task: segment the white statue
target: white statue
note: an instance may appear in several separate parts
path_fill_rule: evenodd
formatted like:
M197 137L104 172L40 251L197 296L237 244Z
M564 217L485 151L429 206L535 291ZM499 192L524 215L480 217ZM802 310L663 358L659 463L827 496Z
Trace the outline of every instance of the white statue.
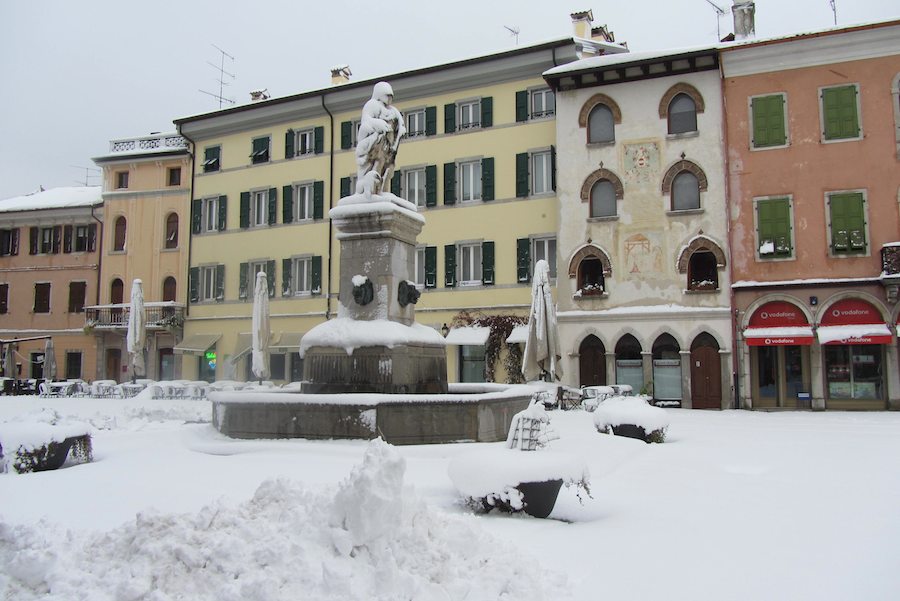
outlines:
M393 174L395 159L401 136L407 134L402 114L393 105L393 89L387 82L379 82L374 87L372 97L364 104L357 138L356 157L358 168L357 177L356 194L363 194L368 198L381 193L386 182L390 181Z

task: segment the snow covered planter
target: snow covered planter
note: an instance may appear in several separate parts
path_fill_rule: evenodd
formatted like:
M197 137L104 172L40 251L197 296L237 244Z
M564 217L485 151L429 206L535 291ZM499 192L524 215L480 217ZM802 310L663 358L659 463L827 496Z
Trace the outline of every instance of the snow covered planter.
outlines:
M660 443L664 442L666 431L669 425L669 417L664 409L650 405L645 396L619 396L606 399L597 409L594 413L594 424L599 432L639 439L649 443L653 442Z
M84 463L92 461L92 448L89 428L86 424L78 422L63 422L56 412L45 410L39 413L23 416L16 421L0 424L0 472L5 473L11 469L20 474L59 469L69 456L76 463Z
M580 500L582 491L589 495L589 473L583 461L573 454L544 450L533 452L543 448L550 440L557 438L549 427L549 419L542 405L533 401L529 408L514 416L507 441L507 448L484 449L455 458L450 464L448 471L455 487L463 497L467 506L474 510L488 512L495 508L507 512L524 512L537 518L546 518L553 509L561 487L575 485Z

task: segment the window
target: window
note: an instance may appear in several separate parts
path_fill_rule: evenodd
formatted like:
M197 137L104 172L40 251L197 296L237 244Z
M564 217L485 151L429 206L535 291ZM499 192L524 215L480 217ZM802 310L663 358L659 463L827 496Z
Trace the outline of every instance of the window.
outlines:
M693 132L697 131L697 108L693 99L688 95L684 93L678 93L672 100L668 108L668 134L677 134Z
M19 228L13 228L11 229L0 229L0 256L10 256L18 254L19 234Z
M340 194L341 198L357 193L356 192L357 175L352 175L352 176L346 177L341 178L340 183Z
M254 138L252 141L252 148L250 157L252 164L258 164L268 162L270 157L270 136L263 136L265 137Z
M284 380L286 371L286 355L282 353L274 353L269 355L269 362L270 378L273 380ZM252 365L252 359L249 363Z
M458 185L461 202L479 200L482 198L482 173L481 169L482 165L481 161L468 161L459 163L459 183Z
M314 134L314 129L307 129L303 130L295 131L295 156L305 155L314 153L315 149Z
M283 295L307 296L321 293L321 256L304 256L285 259L283 289Z
M718 273L717 260L714 254L708 250L699 250L691 254L689 262L688 275L688 289L693 291L712 290L718 290Z
M552 169L551 152L548 150L531 154L531 186L532 194L539 194L552 192L553 188L552 183Z
M417 247L415 253L414 267L415 281L417 287L424 287L425 281L425 277L426 247Z
M40 252L43 254L49 254L53 252L53 228L42 228L40 234L41 232Z
M162 294L162 301L176 301L177 282L175 278L171 276L167 276L163 281Z
M786 96L782 94L774 94L772 95L753 97L750 102L751 117L752 121L751 144L753 148L781 147L787 144L786 126Z
M275 291L275 260L264 260L244 263L241 263L239 267L239 298L252 300L255 294L256 278L257 274L261 272L266 273L267 279L268 296L273 298Z
M59 253L61 244L62 230L62 226L46 227L45 228L31 227L29 231L30 245L30 255L45 254L54 254Z
M835 193L827 195L827 203L829 207L830 230L829 230L832 253L836 255L844 255L863 254L867 253L866 216L865 198L862 192L851 192L849 193Z
M267 225L268 216L267 214L268 202L268 190L257 191L251 192L251 207L250 222L253 227Z
M203 170L204 173L220 171L220 163L221 147L219 146L209 147L204 149L204 160L202 164Z
M482 283L482 248L480 244L465 244L459 246L459 279L461 285L473 285Z
M223 266L204 266L199 268L199 274L200 278L199 285L199 299L201 302L206 301L221 300L224 283L219 280L224 273Z
M480 242L466 242L453 245L446 245L444 250L445 258L445 286L452 287L459 285L494 285L494 242L490 241Z
M883 355L879 347L871 345L848 345L824 345L826 383L828 384L827 398L831 400L858 399L883 399L885 395Z
M792 231L791 198L766 198L756 200L757 236L757 243L758 255L760 259L770 259L790 257L792 253Z
M2 283L0 286L0 314L4 314L8 313L9 307L9 283Z
M110 287L110 304L122 304L124 299L124 284L122 280L118 278L112 280Z
M196 202L201 203L200 219L201 227L195 229L198 234L201 230L204 232L212 232L224 230L224 226L226 205L224 201L225 196L206 198Z
M591 189L590 202L590 218L613 217L617 215L617 204L615 186L609 180L603 179L596 182Z
M86 282L69 282L68 313L83 313L84 309L86 294Z
M436 287L436 254L437 248L432 246L421 246L416 248L414 264L415 284L420 288L432 288Z
M593 256L587 256L581 260L578 266L577 279L578 289L575 296L595 296L602 295L605 291L605 285L603 264L599 257Z
M402 187L401 196L405 199L419 207L426 207L426 172L425 168L407 170L402 173Z
M481 107L480 100L458 103L458 130L462 130L481 127Z
M426 135L426 112L424 108L407 112L406 117L406 126L407 132L406 136L411 138Z
M167 169L167 186L181 186L181 167L173 167Z
M615 141L615 129L614 116L612 110L607 106L603 104L597 104L590 112L588 118L588 143L607 143Z
M535 90L530 92L530 118L533 119L552 116L555 114L555 95L548 87L547 89Z
M858 87L855 83L850 85L824 88L820 91L823 139L827 141L860 139L861 133L858 99Z
M673 180L671 195L671 210L676 211L698 209L700 208L700 191L698 178L692 173L688 171L682 171Z
M65 356L65 378L71 380L80 379L82 376L82 353L79 351L66 351Z
M358 132L360 125L360 120L354 120L350 121L345 121L341 123L341 149L349 149L356 146L358 137Z
M115 175L116 189L127 189L129 182L129 171L122 171L120 172L116 172Z
M93 244L91 232L93 226L85 225L74 226L74 252L88 252L93 251Z
M179 219L177 213L171 213L166 217L165 236L165 243L164 245L166 249L173 249L178 247L178 231Z
M476 128L484 128L492 126L493 116L493 106L492 97L481 97L483 98L460 101L454 104L447 104L444 108L444 132L449 133Z
M460 382L465 383L480 383L485 382L485 346L481 345L464 345L460 347Z
M303 221L311 220L314 218L313 183L296 184L293 189L295 221Z
M35 283L33 313L50 313L50 301L51 283Z
M557 259L556 250L557 242L555 237L550 238L535 238L532 242L532 257L533 259L531 269L532 275L534 271L533 266L540 260L546 260L549 266L549 276L554 280L557 276Z
M126 234L127 222L125 216L118 216L114 223L114 238L113 251L124 251L126 247Z

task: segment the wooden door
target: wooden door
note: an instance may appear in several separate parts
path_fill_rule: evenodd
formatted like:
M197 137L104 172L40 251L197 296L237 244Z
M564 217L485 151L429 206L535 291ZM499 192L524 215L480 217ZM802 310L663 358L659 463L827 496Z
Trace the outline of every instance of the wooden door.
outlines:
M110 348L106 350L106 379L118 382L120 378L121 362L121 353L120 349Z
M607 381L606 374L606 366L605 349L601 341L596 337L592 335L586 338L580 346L579 355L580 386L605 385Z
M721 368L721 360L718 349L710 346L699 346L691 350L691 385L692 407L696 409L721 409L722 403Z

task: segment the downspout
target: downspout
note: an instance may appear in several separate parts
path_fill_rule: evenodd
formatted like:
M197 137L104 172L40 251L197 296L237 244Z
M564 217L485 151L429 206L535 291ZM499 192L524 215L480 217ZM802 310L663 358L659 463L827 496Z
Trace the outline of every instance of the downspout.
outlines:
M187 255L188 279L188 285L183 287L185 291L185 317L189 317L190 307L190 271L192 252L193 235L192 231L193 225L193 221L191 212L193 205L193 195L196 171L194 162L195 154L195 142L184 133L179 124L178 129L178 133L190 143L190 149L189 153L190 157L191 178L191 182L189 194L188 219L188 251Z
M333 208L334 168L334 116L328 108L325 102L325 94L323 93L320 98L322 107L329 116L329 129L330 133L329 138L329 195L329 210ZM327 272L326 305L326 310L325 314L326 320L330 319L331 313L331 290L333 262L333 222L329 217L328 222L328 249Z
M103 245L103 223L94 213L94 206L91 206L91 218L99 224L99 235L97 239L98 265L97 263L97 280L95 306L100 304L101 277L102 269Z

